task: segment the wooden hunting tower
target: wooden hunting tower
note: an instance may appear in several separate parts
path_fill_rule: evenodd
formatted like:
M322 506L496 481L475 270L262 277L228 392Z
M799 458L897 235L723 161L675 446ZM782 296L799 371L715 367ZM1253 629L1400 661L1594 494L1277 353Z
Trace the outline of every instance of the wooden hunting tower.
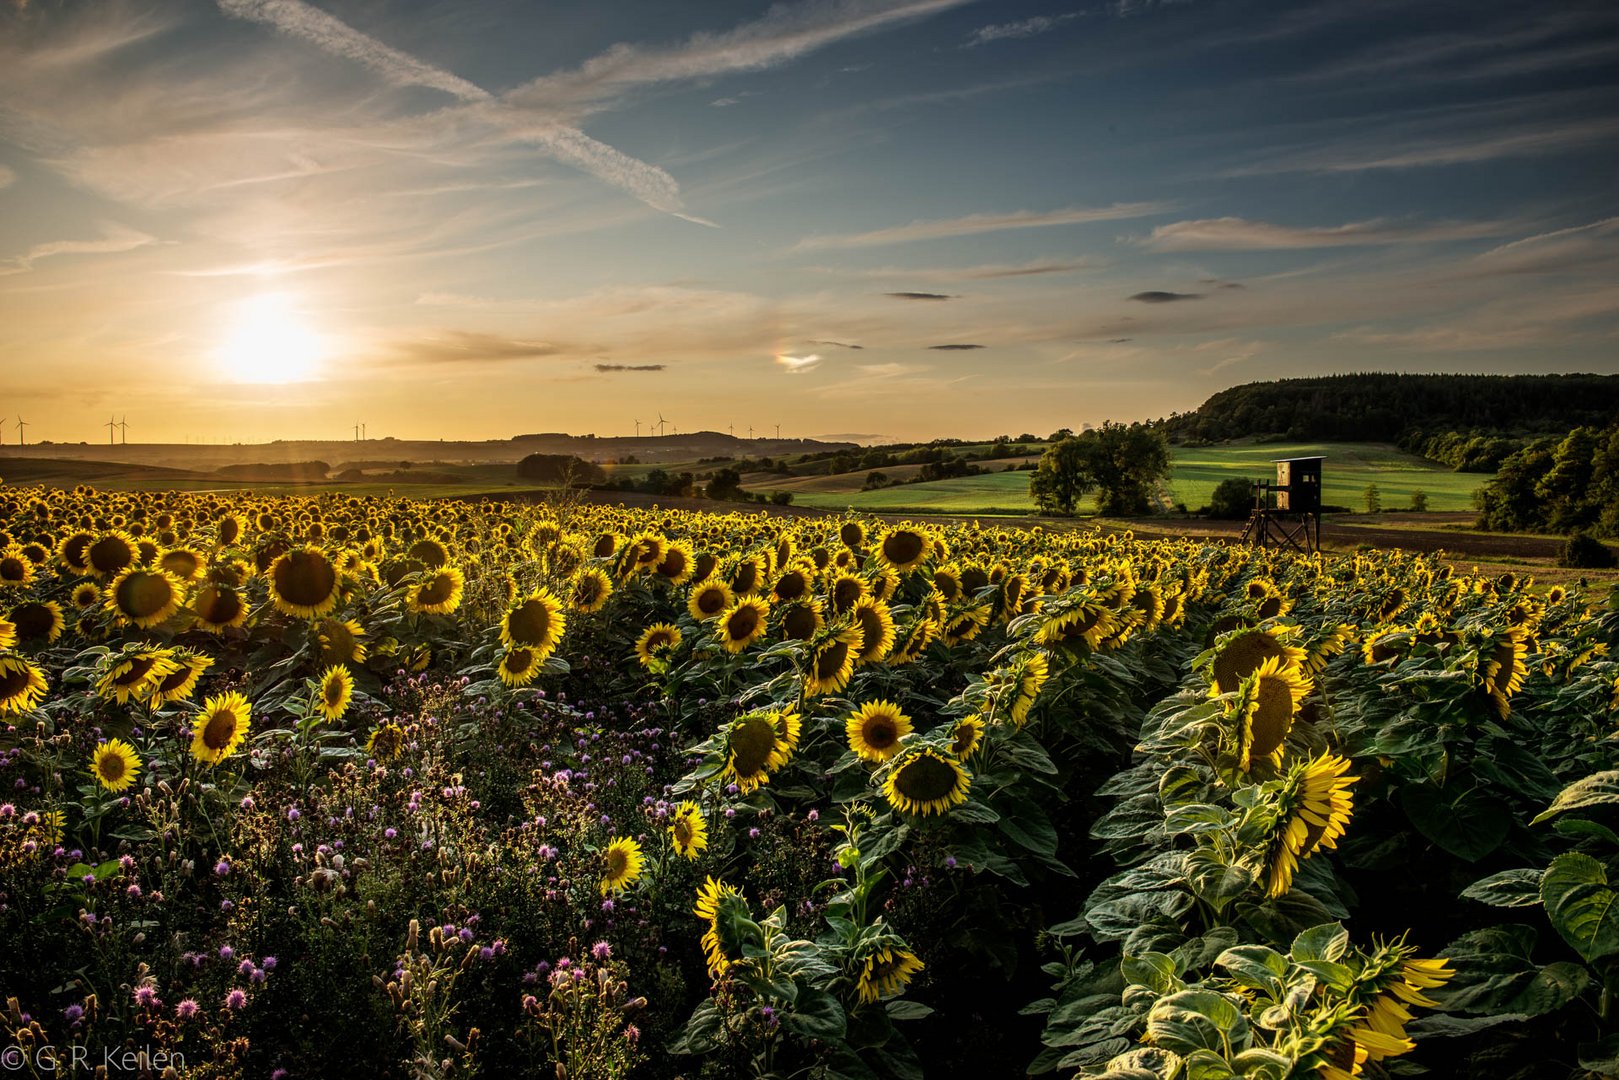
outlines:
M1322 456L1274 460L1276 480L1254 482L1254 506L1242 539L1264 547L1273 541L1279 546L1285 544L1301 552L1319 551L1321 515Z

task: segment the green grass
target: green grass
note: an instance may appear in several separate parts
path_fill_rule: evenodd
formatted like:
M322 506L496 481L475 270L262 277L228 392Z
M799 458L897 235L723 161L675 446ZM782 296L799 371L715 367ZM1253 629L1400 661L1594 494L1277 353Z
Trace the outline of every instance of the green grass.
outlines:
M996 512L1013 514L1032 512L1033 505L1028 496L1029 472L1001 472L921 483L899 485L870 491L842 492L794 492L794 505L827 508L850 508L873 511L908 511L941 513Z
M1268 443L1173 449L1173 471L1168 485L1175 499L1194 509L1206 505L1215 486L1226 478L1274 479L1273 458L1323 456L1324 503L1364 510L1364 492L1369 483L1378 485L1384 510L1409 508L1411 492L1419 489L1427 494L1430 511L1462 511L1472 509L1472 493L1489 479L1487 475L1455 472L1385 444L1359 443Z

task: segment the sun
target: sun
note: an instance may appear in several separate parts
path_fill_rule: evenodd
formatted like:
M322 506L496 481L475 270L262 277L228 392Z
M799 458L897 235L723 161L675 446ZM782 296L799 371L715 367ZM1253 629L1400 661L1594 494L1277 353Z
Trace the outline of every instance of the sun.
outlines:
M298 309L294 298L284 293L266 293L240 301L227 327L216 356L222 376L233 383L276 384L306 381L315 378L326 352L325 342Z

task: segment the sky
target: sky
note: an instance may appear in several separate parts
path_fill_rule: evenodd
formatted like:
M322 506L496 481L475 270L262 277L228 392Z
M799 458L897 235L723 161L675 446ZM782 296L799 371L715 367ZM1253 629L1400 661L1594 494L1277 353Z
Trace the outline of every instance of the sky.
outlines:
M131 443L352 437L497 438L540 430L621 435L664 429L880 439L975 438L1164 416L1241 382L1342 371L1619 373L1619 4L1598 2L1146 0L1052 3L1011 0L453 0L0 1L0 439L100 441L114 417Z

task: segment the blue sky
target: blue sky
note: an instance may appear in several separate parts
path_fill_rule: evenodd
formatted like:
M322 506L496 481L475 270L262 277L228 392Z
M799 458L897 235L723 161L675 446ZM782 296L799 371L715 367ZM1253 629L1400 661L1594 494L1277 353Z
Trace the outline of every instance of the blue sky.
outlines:
M370 435L493 437L541 429L622 434L661 412L680 427L896 437L983 436L1163 415L1240 381L1339 371L1619 371L1619 9L1610 3L1263 3L1240 0L1051 4L996 0L795 0L788 2L401 3L397 0L13 3L0 11L0 357L6 368L6 413L25 416L31 439L98 440L109 412L129 416L132 439L340 437L364 420Z

